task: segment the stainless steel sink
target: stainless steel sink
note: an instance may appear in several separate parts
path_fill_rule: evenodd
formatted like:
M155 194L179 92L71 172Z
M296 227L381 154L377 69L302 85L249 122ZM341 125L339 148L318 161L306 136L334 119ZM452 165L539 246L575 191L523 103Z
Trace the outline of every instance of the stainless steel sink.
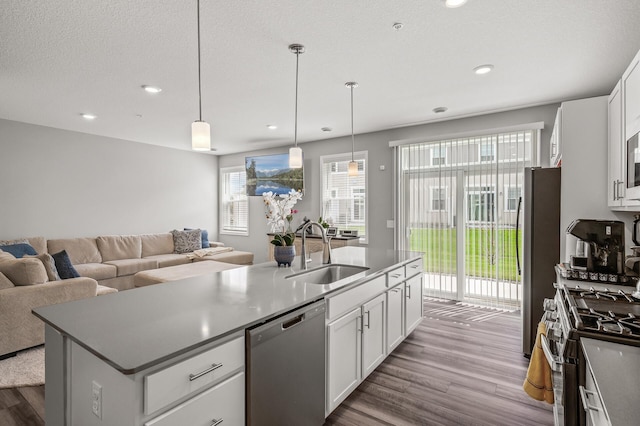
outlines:
M329 264L309 270L296 273L285 277L287 279L293 279L315 284L330 284L367 270L370 268L360 266L337 264Z

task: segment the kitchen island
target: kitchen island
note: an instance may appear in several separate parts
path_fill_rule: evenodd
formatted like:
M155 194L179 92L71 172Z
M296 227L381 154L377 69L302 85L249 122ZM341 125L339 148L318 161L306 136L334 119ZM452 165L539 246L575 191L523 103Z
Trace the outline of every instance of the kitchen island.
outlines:
M246 329L265 322L310 303L342 294L371 282L387 282L389 272L403 269L409 263L421 264L421 253L354 247L344 247L333 251L333 263L362 266L368 269L330 284L318 284L306 281L304 277L285 278L300 271L299 257L290 268L278 268L271 262L140 288L98 298L39 308L33 312L46 323L46 379L47 387L46 402L47 424L57 425L70 424L96 425L115 424L163 424L160 413L173 409L204 388L213 393L219 386L244 384L244 334ZM203 381L191 381L175 396L165 396L163 373L175 366L189 368L192 360L210 352L219 353L230 360L212 374L206 373ZM321 266L321 253L313 253L309 269ZM244 394L243 386L240 397L224 405L238 405Z

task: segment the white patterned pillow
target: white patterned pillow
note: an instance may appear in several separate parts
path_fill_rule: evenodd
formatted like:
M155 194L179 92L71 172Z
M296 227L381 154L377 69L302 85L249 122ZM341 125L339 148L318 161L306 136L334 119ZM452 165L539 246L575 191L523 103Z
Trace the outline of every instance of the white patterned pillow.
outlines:
M194 230L184 231L175 230L171 231L173 236L174 246L174 252L179 254L192 252L198 250L202 248L201 231L199 228Z

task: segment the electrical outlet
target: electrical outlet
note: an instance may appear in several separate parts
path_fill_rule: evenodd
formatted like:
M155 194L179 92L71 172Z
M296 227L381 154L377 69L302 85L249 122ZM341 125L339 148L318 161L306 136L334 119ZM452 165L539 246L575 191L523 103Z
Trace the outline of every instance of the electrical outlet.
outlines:
M100 419L102 419L102 386L94 380L92 383L92 411L94 415Z

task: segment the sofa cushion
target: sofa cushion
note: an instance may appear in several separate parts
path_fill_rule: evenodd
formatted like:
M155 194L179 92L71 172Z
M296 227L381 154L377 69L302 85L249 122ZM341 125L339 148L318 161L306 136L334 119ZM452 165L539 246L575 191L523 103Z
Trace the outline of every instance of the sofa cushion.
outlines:
M174 253L173 236L171 233L158 233L156 234L150 234L140 235L142 243L142 257L145 258L151 256Z
M36 255L37 251L28 243L19 243L3 245L0 245L0 250L10 253L17 258L21 258L27 255Z
M4 274L15 286L23 286L46 283L48 279L46 271L41 261L35 258L19 258L21 259L9 260L0 262L0 272Z
M52 239L47 241L48 251L51 254L60 252L64 250L67 252L72 264L95 263L102 263L102 257L98 249L95 238L72 238L70 239Z
M45 269L48 277L48 281L57 281L61 279L59 275L53 257L47 253L43 253L33 256L28 255L24 257L33 257L38 259L42 262Z
M28 239L29 243L36 251L39 254L47 253L47 242L46 238L42 237L29 237Z
M81 276L73 266L69 256L65 250L60 251L51 255L55 262L56 268L61 279L77 278Z
M96 295L99 296L112 293L117 293L118 291L117 289L110 287L101 285L97 285L97 288Z
M158 261L158 268L162 268L172 266L191 263L191 259L185 254L177 254L172 253L168 254L161 254L145 257L145 259L150 259Z
M97 245L102 257L103 262L115 260L130 259L140 259L142 255L142 246L141 237L138 235L115 235L113 236L100 236L96 238Z
M4 274L0 272L0 290L7 289L5 288L10 288L14 287L14 285Z
M132 275L140 271L152 269L157 269L158 265L157 261L153 259L122 259L118 260L103 262L107 264L117 266L117 276L120 277L121 276Z
M117 266L101 263L88 263L84 264L75 265L74 267L78 273L82 276L89 277L99 281L99 280L103 280L117 277Z
M210 246L209 240L208 237L208 231L205 229L201 229L200 227L201 235L201 248L209 248ZM194 230L194 228L184 228L184 231L187 231Z
M233 250L233 251L222 252L215 254L202 257L196 257L192 260L195 262L202 261L207 261L211 260L221 262L229 263L239 265L249 265L253 264L254 253L242 251L237 251Z
M5 252L4 251L0 249L0 262L12 260L13 260L17 259L11 253Z
M186 253L194 251L202 248L201 236L201 232L198 228L194 230L186 231L172 230L171 232L173 236L174 248L174 253Z

